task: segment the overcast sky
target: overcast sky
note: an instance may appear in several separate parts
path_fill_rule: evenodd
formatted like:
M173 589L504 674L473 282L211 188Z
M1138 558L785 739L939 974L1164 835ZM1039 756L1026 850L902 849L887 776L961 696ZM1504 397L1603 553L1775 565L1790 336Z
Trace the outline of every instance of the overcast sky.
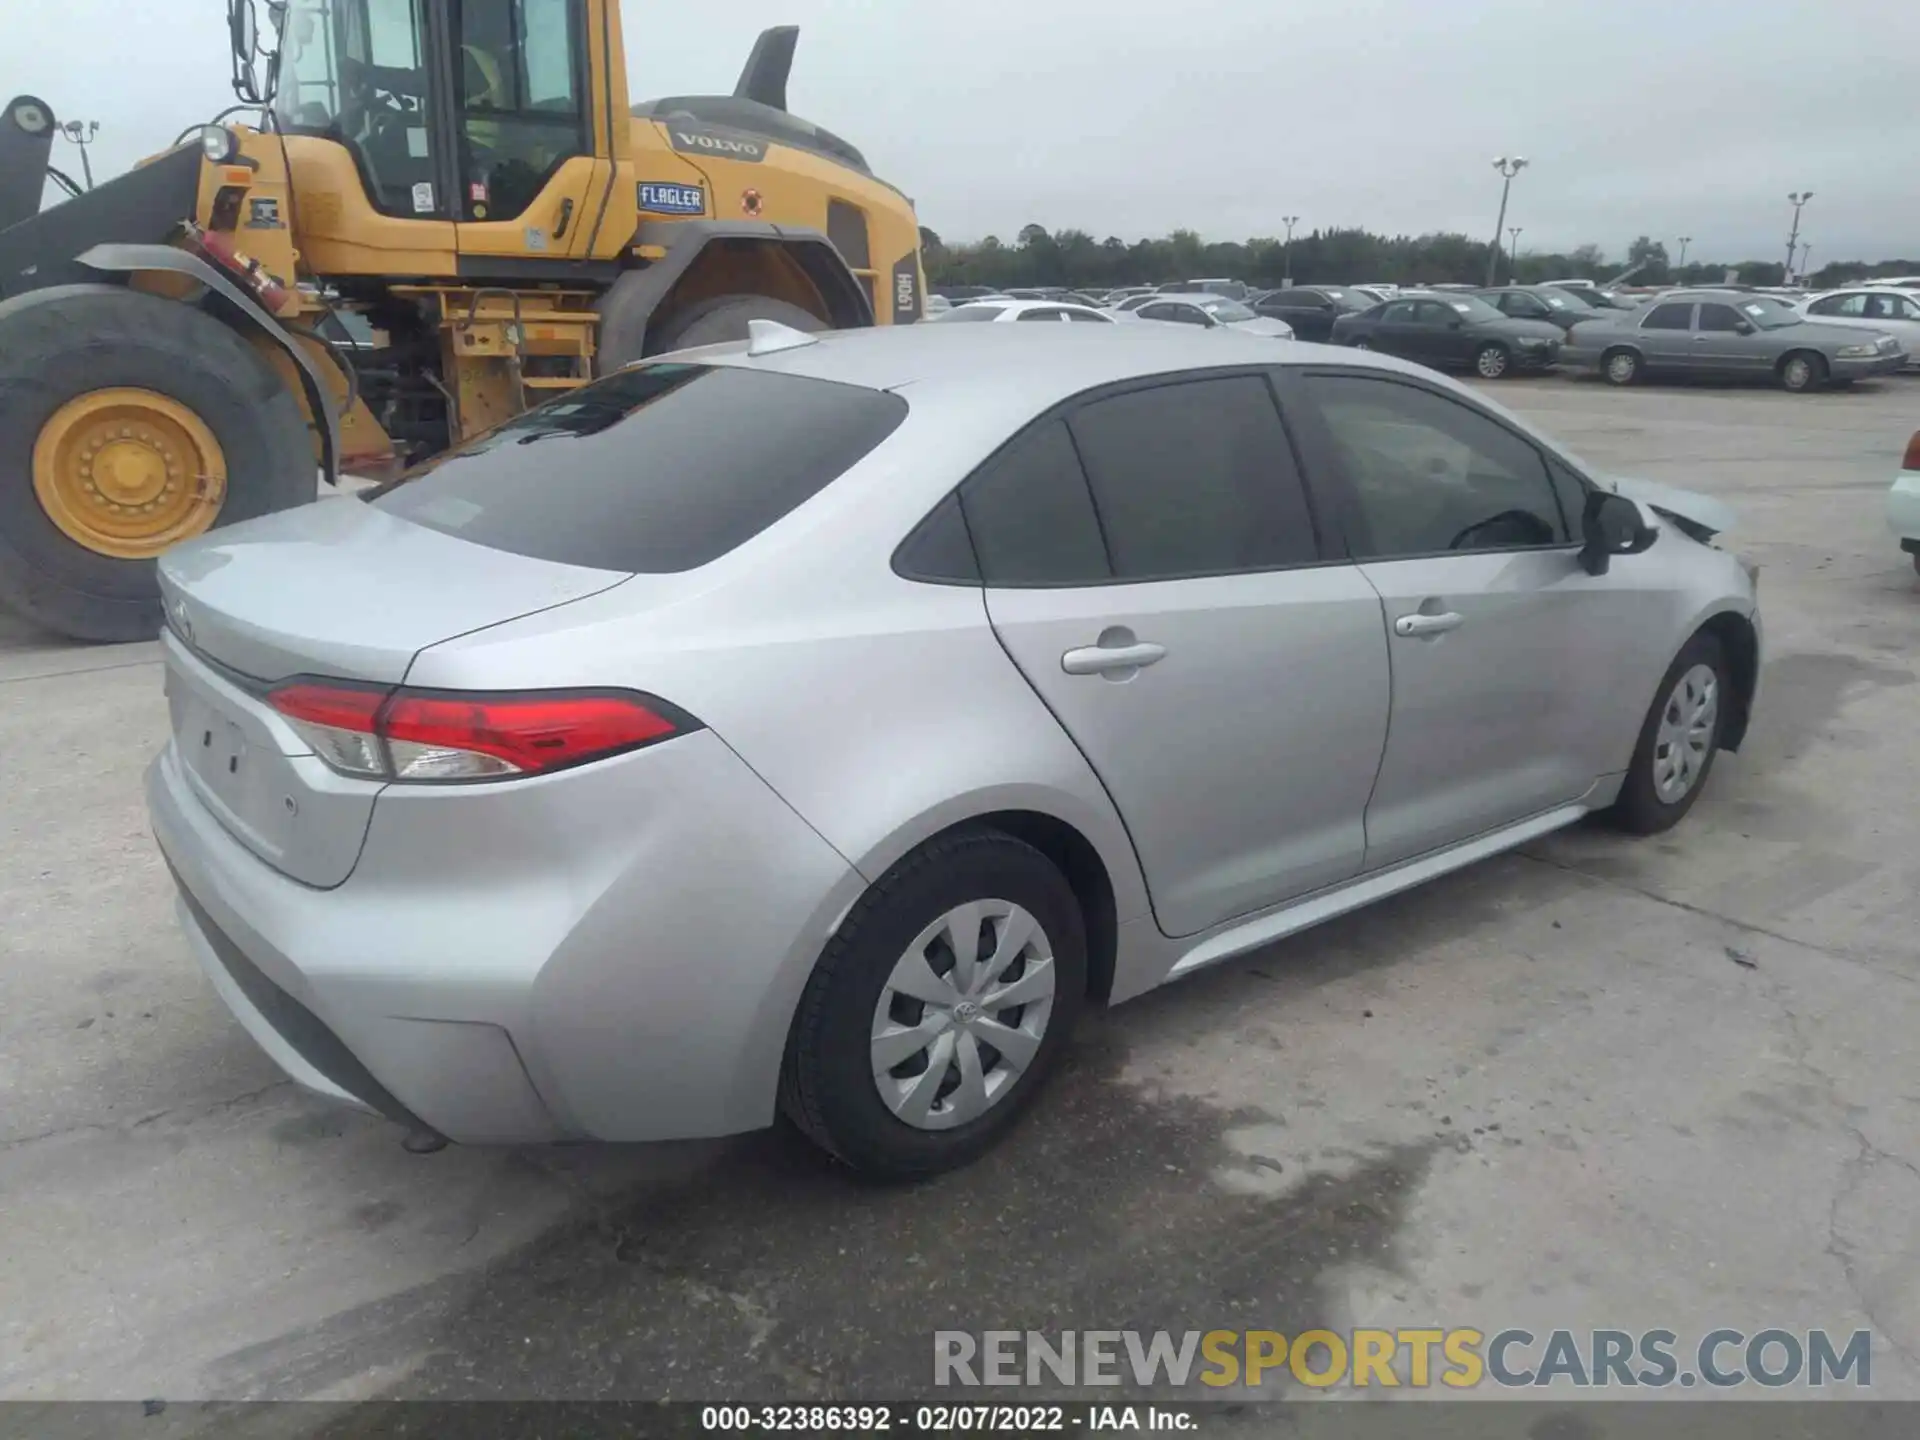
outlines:
M1521 251L1597 243L1616 257L1641 232L1667 241L1691 234L1690 257L1728 259L1783 257L1792 189L1815 191L1801 224L1816 266L1836 258L1920 257L1920 5L1910 0L1306 0L1185 0L1147 5L1106 0L731 0L709 6L626 0L624 13L634 97L729 91L758 29L786 21L803 26L789 97L795 111L861 145L877 171L916 197L921 220L950 240L1013 235L1028 221L1132 239L1186 225L1215 240L1281 233L1280 214L1301 215L1301 230L1348 224L1390 233L1453 229L1491 237L1500 192L1491 157L1516 152L1532 162L1515 182L1507 224L1522 226ZM99 119L96 170L115 172L227 103L222 0L67 0L57 5L11 5L0 60L0 96L35 91L62 116Z

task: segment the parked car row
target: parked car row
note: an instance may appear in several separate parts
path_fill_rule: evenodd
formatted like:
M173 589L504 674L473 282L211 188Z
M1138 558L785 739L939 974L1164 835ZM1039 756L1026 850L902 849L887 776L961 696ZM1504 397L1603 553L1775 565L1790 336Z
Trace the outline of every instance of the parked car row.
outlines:
M1465 370L1489 380L1561 367L1597 373L1617 386L1670 376L1729 378L1770 377L1788 391L1809 391L1920 365L1920 294L1880 284L1799 297L1735 288L1672 289L1637 304L1578 283L1394 291L1377 299L1384 287L1309 285L1252 293L1244 303L1205 288L1228 282L1192 281L1177 291L1165 287L1104 299L1104 309L1070 299L1080 292L1059 291L1048 300L1026 291L974 298L934 318L942 321L1065 320L1177 323L1376 350L1438 368Z

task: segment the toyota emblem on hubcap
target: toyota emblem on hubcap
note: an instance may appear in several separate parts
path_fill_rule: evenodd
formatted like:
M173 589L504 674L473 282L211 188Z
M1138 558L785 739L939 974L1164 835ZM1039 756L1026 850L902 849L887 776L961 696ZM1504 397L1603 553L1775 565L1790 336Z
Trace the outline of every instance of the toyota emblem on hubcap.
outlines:
M953 1014L955 1020L960 1023L967 1024L979 1019L982 1013L981 1009L975 1002L968 1000L962 1000L954 1007Z

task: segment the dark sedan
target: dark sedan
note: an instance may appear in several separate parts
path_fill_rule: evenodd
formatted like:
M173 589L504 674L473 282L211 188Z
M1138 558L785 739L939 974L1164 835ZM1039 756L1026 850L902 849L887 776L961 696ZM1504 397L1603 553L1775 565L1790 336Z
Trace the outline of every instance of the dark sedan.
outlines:
M1570 331L1576 322L1596 318L1600 311L1557 286L1509 286L1480 289L1473 292L1510 318L1547 321L1564 332Z
M1378 303L1374 297L1361 291L1336 286L1302 286L1274 290L1247 302L1258 314L1287 323L1301 340L1323 342L1329 341L1335 323L1341 316L1361 313Z
M1511 319L1476 295L1403 294L1363 313L1342 316L1333 323L1332 343L1385 352L1438 368L1467 368L1485 379L1498 379L1520 370L1543 370L1555 364L1564 331L1547 321Z

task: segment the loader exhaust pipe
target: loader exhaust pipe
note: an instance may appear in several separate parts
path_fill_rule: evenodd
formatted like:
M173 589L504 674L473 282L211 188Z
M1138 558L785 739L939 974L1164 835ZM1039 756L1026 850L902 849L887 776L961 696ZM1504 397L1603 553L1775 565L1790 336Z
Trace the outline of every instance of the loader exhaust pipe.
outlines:
M20 95L12 99L0 113L0 232L39 213L51 159L52 141L57 129L52 108L33 95Z

